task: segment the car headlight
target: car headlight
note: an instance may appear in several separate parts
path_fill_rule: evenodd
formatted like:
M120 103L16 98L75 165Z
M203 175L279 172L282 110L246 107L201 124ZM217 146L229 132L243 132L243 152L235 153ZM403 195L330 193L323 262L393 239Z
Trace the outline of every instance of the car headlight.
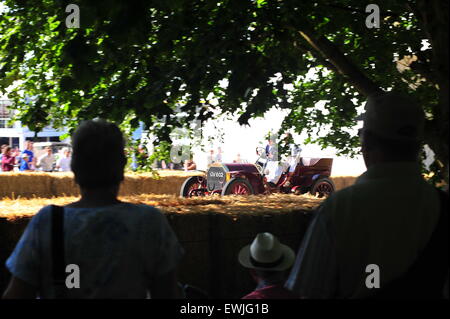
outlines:
M226 174L226 182L227 182L231 179L231 175L228 171Z

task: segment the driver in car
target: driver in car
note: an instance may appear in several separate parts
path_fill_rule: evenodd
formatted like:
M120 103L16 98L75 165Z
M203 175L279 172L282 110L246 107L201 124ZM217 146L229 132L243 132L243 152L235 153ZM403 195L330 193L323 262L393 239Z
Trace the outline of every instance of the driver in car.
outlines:
M278 149L277 145L273 139L269 139L269 144L267 150L267 162L265 168L265 172L268 184L272 187L275 187L281 176L286 167L282 163L278 161Z
M286 143L289 147L289 155L288 159L289 165L289 172L294 172L296 167L300 160L300 155L302 150L300 146L296 144L295 143L291 133L286 133L285 139Z
M286 133L285 140L289 148L288 162L278 161L278 149L276 144L273 140L269 140L268 155L267 153L268 161L266 167L266 177L268 182L271 187L275 187L281 176L285 171L293 172L298 164L300 158L301 148L296 144L295 144L291 133Z

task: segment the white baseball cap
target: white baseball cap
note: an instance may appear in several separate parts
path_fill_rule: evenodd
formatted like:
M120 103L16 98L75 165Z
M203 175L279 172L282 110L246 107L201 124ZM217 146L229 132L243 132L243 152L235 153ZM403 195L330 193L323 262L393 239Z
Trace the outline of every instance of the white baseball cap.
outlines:
M365 105L365 113L358 117L357 120L363 120L363 126L362 130L367 130L371 131L377 135L388 139L400 141L420 141L423 137L425 118L423 109L411 99L406 96L393 92L378 94L369 97Z

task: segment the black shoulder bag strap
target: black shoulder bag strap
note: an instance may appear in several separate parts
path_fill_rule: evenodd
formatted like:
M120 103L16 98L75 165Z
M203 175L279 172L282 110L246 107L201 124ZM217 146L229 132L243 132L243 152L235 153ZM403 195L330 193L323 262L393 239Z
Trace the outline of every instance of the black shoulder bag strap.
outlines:
M52 256L52 273L53 281L55 292L55 298L59 299L61 298L65 298L66 291L65 280L65 266L66 268L65 260L64 237L64 208L60 206L52 205L52 217L51 234L52 250L51 249Z

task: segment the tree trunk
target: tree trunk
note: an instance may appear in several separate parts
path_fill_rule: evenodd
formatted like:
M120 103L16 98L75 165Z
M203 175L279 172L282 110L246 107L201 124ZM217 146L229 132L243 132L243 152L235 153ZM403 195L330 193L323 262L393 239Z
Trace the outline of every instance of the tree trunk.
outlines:
M448 36L449 26L448 21L449 17L448 13L449 7L448 1L434 0L417 0L415 7L411 7L431 44L432 50L432 59L431 63L433 73L439 87L439 103L435 117L433 132L430 137L430 145L435 153L438 160L443 164L444 178L447 184L449 180L449 147L448 143L449 133L449 63L448 59L449 49Z

